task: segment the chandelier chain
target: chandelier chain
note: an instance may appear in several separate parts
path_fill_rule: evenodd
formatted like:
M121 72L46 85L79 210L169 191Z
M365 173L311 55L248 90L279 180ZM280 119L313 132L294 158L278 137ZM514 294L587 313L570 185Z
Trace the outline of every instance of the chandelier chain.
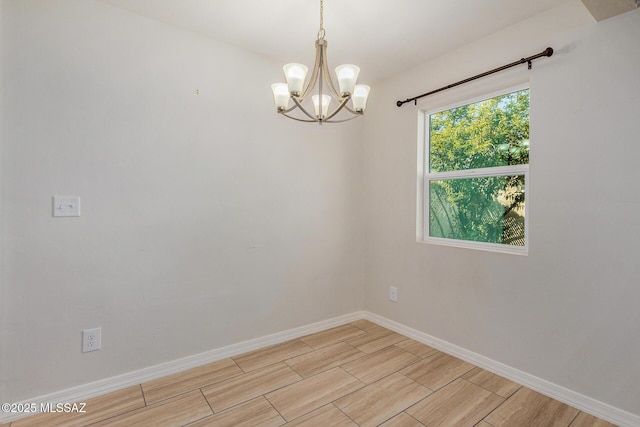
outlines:
M324 39L325 34L325 30L323 24L323 0L320 0L320 28L317 37L320 40Z

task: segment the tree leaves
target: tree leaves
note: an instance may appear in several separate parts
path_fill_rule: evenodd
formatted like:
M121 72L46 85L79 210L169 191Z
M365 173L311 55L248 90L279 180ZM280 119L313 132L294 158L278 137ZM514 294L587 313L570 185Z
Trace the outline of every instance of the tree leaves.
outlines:
M529 164L529 90L527 89L437 113L430 115L430 172L439 172L521 164Z

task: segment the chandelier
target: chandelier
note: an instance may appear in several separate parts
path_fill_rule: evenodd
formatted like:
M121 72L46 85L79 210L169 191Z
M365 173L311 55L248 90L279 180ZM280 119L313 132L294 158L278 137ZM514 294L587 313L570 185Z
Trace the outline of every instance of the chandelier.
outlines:
M305 86L308 69L305 65L297 63L286 64L283 68L287 83L276 83L271 86L273 94L277 112L289 118L303 122L334 123L347 121L363 115L370 89L368 85L355 84L360 70L358 66L350 64L343 64L335 68L338 86L334 84L329 71L326 54L327 46L323 24L323 0L320 0L320 27L315 44L316 50L316 57L311 76ZM309 110L309 95L313 109L313 115ZM337 116L344 109L351 115L345 113ZM334 104L333 109L329 112L330 105ZM292 100L294 105L289 106ZM299 110L298 114L293 112Z

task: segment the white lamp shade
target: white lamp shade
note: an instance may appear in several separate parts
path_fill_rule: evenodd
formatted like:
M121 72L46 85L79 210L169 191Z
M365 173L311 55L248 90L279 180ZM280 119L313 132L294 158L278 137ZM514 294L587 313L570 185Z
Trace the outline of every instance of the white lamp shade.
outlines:
M276 83L271 85L272 90L276 107L279 110L286 110L288 107L290 96L289 90L288 89L288 85L285 83Z
M335 69L338 80L339 87L341 96L350 95L354 93L354 89L356 82L360 69L358 66L350 64L344 64L339 66Z
M328 95L322 95L322 113L320 116L319 112L320 108L319 103L320 99L319 95L313 95L312 97L312 101L313 103L316 116L322 118L326 116L328 111L329 105L331 101L331 97Z
M283 69L285 74L288 85L288 89L291 94L299 95L303 89L304 83L308 69L305 65L296 63L290 63L285 65L284 65Z
M358 112L365 110L366 104L370 89L370 87L366 85L356 85L352 97L353 109Z

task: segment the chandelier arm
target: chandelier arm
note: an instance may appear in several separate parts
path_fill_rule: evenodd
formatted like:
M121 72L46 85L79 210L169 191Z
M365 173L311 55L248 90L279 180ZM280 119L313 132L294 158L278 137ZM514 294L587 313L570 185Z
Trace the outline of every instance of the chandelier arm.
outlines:
M319 101L319 105L317 114L321 120L322 118L322 111L324 111L323 84L323 64L325 59L325 52L323 48L324 46L324 40L323 42L323 47L321 47L320 61L318 67L319 70L317 82L318 82L318 94L317 94Z
M297 121L311 123L316 122L320 121L316 119L310 120L304 119L292 116L282 112L280 113L282 114L286 117Z
M316 117L308 113L306 110L298 100L296 97L292 97L293 100L297 107L307 116L314 121L318 121ZM289 117L291 116L286 116Z
M351 113L355 115L362 116L363 114L363 112L359 112L354 110L347 105L344 108L350 112Z
M279 112L286 117L300 122L313 123L341 123L345 122L350 121L359 117L359 115L355 115L351 117L345 119L337 120L322 120L322 121L317 119L313 120L308 119L304 119L292 116L283 112Z
M337 114L344 108L349 99L349 97L345 97L331 114L329 114L325 119L324 117L323 121L327 121L334 117Z
M347 118L339 120L335 120L327 121L323 120L323 123L340 123L350 121L359 117L359 115L358 115Z
M358 118L358 116L353 116L345 119L337 120L317 120L319 119L311 120L298 118L284 113L280 113L282 114L286 117L297 121L309 123L320 123L318 122L327 123L341 123L353 120L354 119Z
M298 105L294 104L293 106L287 109L285 109L277 112L282 113L288 113L298 108Z
M326 58L326 51L323 50L323 55L324 57L322 63L323 69L323 73L326 77L326 80L328 80L330 90L334 96L337 100L341 100L341 97L338 92L336 88L330 73L328 66L328 62Z
M312 74L308 83L301 97L302 99L306 99L311 93L315 87L318 77L320 71L320 67L322 54L322 44L327 43L322 40L318 39L316 42L316 56L313 69Z

